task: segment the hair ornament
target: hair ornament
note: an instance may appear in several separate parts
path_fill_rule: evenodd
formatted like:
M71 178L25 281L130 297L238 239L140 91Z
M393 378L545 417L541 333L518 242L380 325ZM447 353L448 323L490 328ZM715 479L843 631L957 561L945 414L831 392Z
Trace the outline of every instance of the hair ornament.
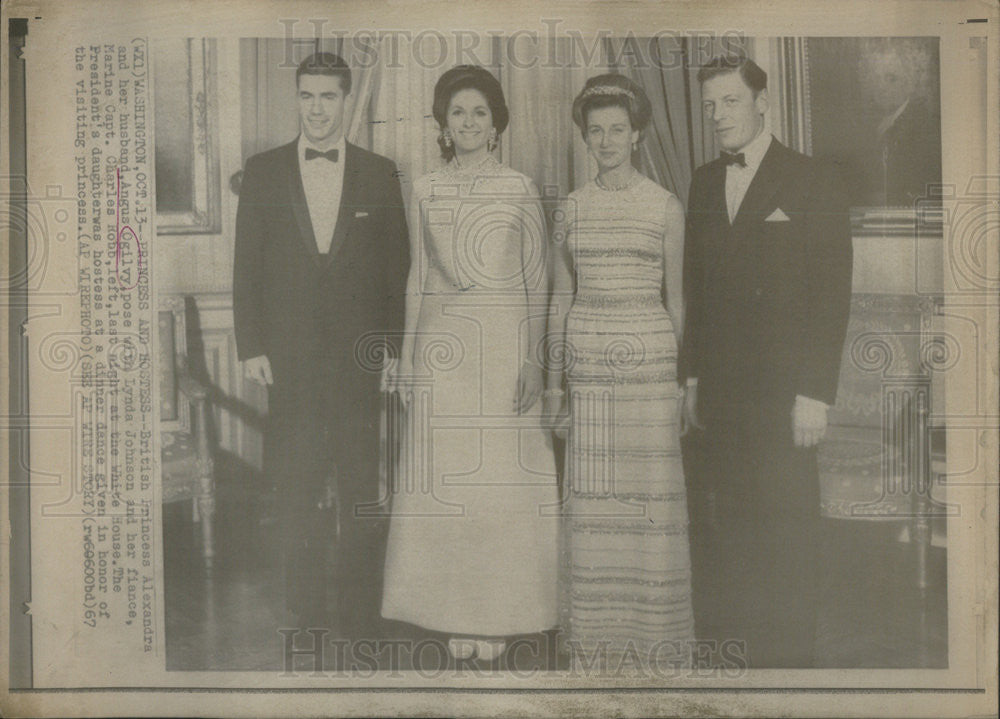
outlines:
M612 96L617 95L623 95L635 101L635 94L629 89L613 85L595 85L585 89L580 98L585 98L600 95Z

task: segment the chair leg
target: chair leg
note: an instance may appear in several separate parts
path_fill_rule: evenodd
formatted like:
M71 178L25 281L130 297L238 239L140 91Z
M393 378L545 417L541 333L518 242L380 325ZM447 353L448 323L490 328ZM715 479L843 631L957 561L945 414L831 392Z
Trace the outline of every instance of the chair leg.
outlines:
M916 583L918 589L922 592L928 588L929 581L928 576L928 558L931 539L931 532L929 512L929 502L923 492L917 490L914 504L915 514L911 528L916 554L916 568L917 572Z
M911 505L914 513L913 532L917 556L917 586L923 596L928 586L928 558L931 541L930 515L931 511L930 491L931 485L930 450L930 434L928 428L929 404L929 385L917 388L914 407L913 434L910 450L913 454L911 468L911 472L914 483L910 488L913 500Z

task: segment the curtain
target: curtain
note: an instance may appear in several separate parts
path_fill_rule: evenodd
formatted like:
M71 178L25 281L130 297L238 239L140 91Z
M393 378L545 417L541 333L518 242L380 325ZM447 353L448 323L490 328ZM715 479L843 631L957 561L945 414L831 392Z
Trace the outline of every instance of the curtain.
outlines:
M511 125L507 137L504 156L511 166L531 177L537 183L546 203L564 195L585 183L596 174L596 164L589 155L580 133L572 119L572 102L589 77L608 72L606 54L602 49L588 53L579 43L565 37L536 42L530 37L504 39L506 45L505 58L518 58L518 63L506 64L500 68L501 79L511 112Z
M502 161L531 178L540 190L546 209L552 209L560 198L595 174L596 169L571 118L572 101L590 75L608 71L603 52L592 53L590 58L583 57L583 50L566 38L536 42L531 37L512 38L491 37L480 55L489 60L485 65L500 80L510 112L509 128L501 135L498 153ZM440 36L419 39L393 38L398 63L382 67L380 75L372 81L369 121L372 128L371 150L395 159L404 176L404 199L410 198L408 185L415 178L442 165L437 138L440 130L432 115L433 88L439 77L457 63L453 37L443 45ZM391 56L387 38L379 48L380 65ZM413 62L413 57L443 59L439 63ZM554 46L558 64L549 61Z
M320 39L308 44L300 44L290 47L285 39L240 39L241 73L241 90L242 156L244 162L253 154L293 141L299 132L295 71L298 64L310 54L319 51L341 53L342 39ZM380 68L377 63L369 67L352 67L352 90L345 102L345 139L371 150L371 130L369 122L369 105L374 87L378 84Z
M439 131L432 114L433 91L435 83L443 72L456 64L454 43L450 42L442 49L440 40L426 35L415 40L404 36L382 38L378 47L378 64L382 68L378 83L373 83L370 120L372 131L372 151L393 159L401 172L404 201L408 204L414 179L440 166L441 160L437 139ZM412 58L436 58L441 56L441 62L416 62Z
M652 117L639 148L641 168L645 174L679 197L685 205L695 158L696 137L700 141L700 103L693 107L691 71L686 62L678 63L675 58L686 58L686 39L664 37L642 43L636 38L610 40L612 59L621 64L617 69L637 83L646 93L652 106Z
M605 45L587 45L574 38L536 39L524 35L515 38L485 37L475 54L501 82L510 111L510 125L501 137L498 153L501 160L530 177L538 185L546 209L554 208L559 199L594 176L597 168L571 118L572 101L588 77L609 71ZM442 162L437 141L439 129L432 115L433 88L441 74L458 63L454 35L427 33L413 37L399 34L377 40L378 59L368 67L352 66L352 89L345 106L345 136L351 142L393 159L400 169L404 200L408 203L413 179L440 166ZM327 38L289 48L285 39L241 39L243 158L293 140L298 132L294 73L297 63L316 50L344 54L343 39ZM465 54L461 62L475 61Z
M766 44L761 43L759 49L762 58L757 61L768 72L771 109L771 128L774 135L782 142L793 149L806 154L812 153L809 126L809 88L805 77L807 69L805 38L795 37L769 38Z
M596 174L596 163L589 154L578 129L572 119L572 103L588 77L607 72L605 53L599 51L586 58L578 45L565 38L539 42L523 37L504 40L506 47L505 58L517 57L518 63L506 64L500 68L501 81L511 114L510 127L504 134L503 158L512 167L532 178L539 190L548 231L551 236L555 213L568 193L584 184ZM545 61L550 53L559 60L558 64Z
M754 58L754 39L741 39L738 48L720 38L696 38L666 36L653 38L610 38L607 42L610 67L633 80L645 91L652 105L652 118L639 147L640 169L651 178L679 197L686 206L693 170L718 156L710 119L705 117L701 107L701 92L697 77L698 68L713 55L738 49Z
M511 113L510 126L501 138L500 159L535 180L546 202L580 186L596 174L596 167L571 119L571 103L589 76L611 71L625 73L644 89L653 105L653 117L639 149L640 170L685 201L693 170L718 155L711 126L702 113L697 67L713 54L733 48L719 39L677 37L605 39L596 50L575 38L540 39L524 36L505 38L493 36L487 39L488 68L501 80ZM404 198L408 200L410 181L440 165L437 125L431 114L434 84L443 72L456 64L455 37L427 34L413 38L397 35L379 40L378 61L367 67L352 67L353 86L345 110L347 140L394 159L402 171ZM343 39L325 38L289 49L284 39L241 39L243 158L292 140L298 133L294 75L296 64L312 51L342 52ZM781 141L800 151L809 152L808 120L803 43L801 38L740 39L739 49L753 57L769 75L770 113L767 126Z

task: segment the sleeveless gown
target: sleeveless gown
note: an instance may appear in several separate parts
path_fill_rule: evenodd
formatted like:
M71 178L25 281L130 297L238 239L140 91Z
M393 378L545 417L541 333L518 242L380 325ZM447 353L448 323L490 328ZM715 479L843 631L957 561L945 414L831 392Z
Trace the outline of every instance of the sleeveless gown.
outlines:
M548 433L541 428L541 399L527 414L517 415L514 403L522 359L527 356L528 295L543 314L546 301L543 250L546 239L538 194L530 180L490 158L470 171L450 165L415 181L410 214L419 207L419 226L409 230L422 233L423 287L414 353L415 394L408 408L391 511L382 616L443 632L489 636L539 632L557 624L559 501L553 454Z
M567 378L571 417L567 448L566 518L564 540L564 589L561 604L569 653L590 662L601 646L611 655L636 655L643 661L686 665L693 633L686 498L677 424L676 345L672 323L662 298L667 191L649 179L641 176L623 190L607 191L592 181L570 195L567 207L567 236L576 276L576 290L566 329L570 357Z

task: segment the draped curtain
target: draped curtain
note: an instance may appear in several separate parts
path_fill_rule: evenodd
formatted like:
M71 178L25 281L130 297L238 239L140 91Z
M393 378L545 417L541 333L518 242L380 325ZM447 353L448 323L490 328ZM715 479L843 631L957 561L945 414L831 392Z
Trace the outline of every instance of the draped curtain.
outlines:
M806 154L812 154L810 129L809 88L806 78L808 67L806 48L807 38L795 37L769 38L766 47L768 66L762 65L769 75L769 91L772 108L771 113L772 131L778 139L793 149Z
M608 71L604 52L599 49L589 55L580 45L567 38L560 38L541 48L525 37L504 40L506 47L505 57L520 60L500 68L501 82L511 110L511 122L502 151L505 161L534 180L540 191L543 209L550 236L554 224L555 212L569 192L584 184L596 174L596 163L588 153L581 134L572 119L572 103L588 77ZM546 62L548 52L560 59L558 63Z
M490 36L477 47L474 58L464 53L461 62L480 60L500 80L510 111L510 125L500 138L500 160L529 176L537 184L547 209L556 206L558 199L593 176L597 170L571 117L572 101L589 76L608 71L605 47L599 42L584 43L574 38L540 39L524 36L509 38ZM366 67L352 66L353 87L345 106L345 136L351 142L393 159L401 171L404 200L408 202L413 179L442 165L437 139L440 130L432 115L433 88L441 74L458 63L455 37L437 33L413 36L395 35L377 40L377 60ZM344 40L327 38L289 48L284 39L252 39L240 41L243 84L243 158L291 140L298 134L294 73L296 65L314 50L344 54Z
M651 178L678 196L685 205L694 169L718 155L710 120L702 112L700 86L697 80L698 68L710 57L736 48L720 39L699 38L699 43L687 37L666 36L646 38L610 38L606 41L609 64L614 70L628 76L644 90L652 104L652 118L639 147L640 169ZM738 49L754 58L754 39L741 39Z
M437 141L439 130L432 114L433 91L435 83L443 72L456 64L454 42L443 46L437 38L425 35L413 39L402 36L382 39L378 47L378 65L381 69L380 82L373 84L370 121L371 131L371 150L394 160L401 172L404 202L408 203L413 180L439 166L441 162L440 151Z
M572 101L588 77L610 71L625 73L645 90L652 104L652 119L639 148L639 169L685 202L693 170L718 155L710 123L703 115L696 69L712 55L735 48L747 53L768 73L771 107L767 128L793 149L809 152L808 103L804 41L800 38L738 39L737 47L718 39L671 36L652 38L605 38L602 43L578 38L538 39L525 35L507 38L490 35L475 53L500 80L510 109L510 126L500 139L500 159L535 180L547 208L596 174L596 166L571 118ZM434 84L443 72L457 64L455 37L424 33L413 38L401 35L379 39L377 61L366 67L352 66L353 88L347 99L345 135L349 141L395 160L402 173L404 199L408 201L411 180L441 165L437 125L431 114ZM285 39L242 39L244 157L290 141L298 132L294 76L296 64L316 49L342 54L344 39L327 38L289 48Z
M577 40L569 38L538 41L522 36L503 40L506 47L503 58L517 58L518 63L508 63L500 68L500 77L511 111L511 123L504 158L513 167L533 178L541 190L544 201L551 202L585 183L596 174L596 164L588 153L581 134L572 119L572 102L589 77L609 71L603 46L593 50Z
M500 138L499 155L502 161L533 179L547 207L594 175L595 169L571 117L572 100L590 75L608 71L602 50L587 56L579 46L565 37L550 42L522 36L515 38L491 37L489 47L480 51L485 66L500 80L510 112L509 126ZM437 139L440 130L431 113L434 86L441 74L457 63L453 37L443 44L440 36L420 40L396 39L398 57L411 59L393 67L382 67L380 76L372 83L372 150L396 160L407 182L442 165ZM412 59L444 57L441 63L412 62ZM379 51L380 66L390 54L387 45ZM560 62L549 62L552 53Z
M242 154L244 162L254 154L293 141L299 132L295 73L298 63L315 51L341 53L343 39L318 39L311 43L290 46L286 40L278 38L261 39L241 39L240 44L242 86L241 90ZM345 138L365 148L371 148L370 105L374 87L378 84L380 69L378 63L368 67L352 67L352 90L345 100Z

